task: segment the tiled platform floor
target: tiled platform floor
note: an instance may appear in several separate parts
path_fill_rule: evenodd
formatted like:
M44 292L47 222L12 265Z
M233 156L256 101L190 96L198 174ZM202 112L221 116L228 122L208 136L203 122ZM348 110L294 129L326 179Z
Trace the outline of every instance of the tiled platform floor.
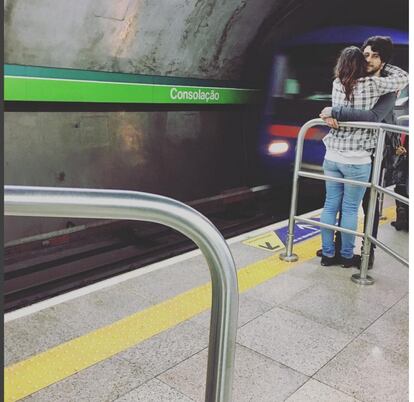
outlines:
M408 269L378 249L374 269L370 274L377 280L373 286L359 287L349 280L356 270L337 267L320 267L317 257L307 261L241 294L233 396L235 402L253 401L324 402L338 401L387 402L408 401ZM204 401L209 319L209 313L205 312L137 345L22 399L26 401L52 402L61 401L110 401L125 402ZM198 256L108 288L6 323L5 328L6 365L12 364L93 330L209 281L209 273L202 256ZM269 252L236 243L230 247L239 268L269 256ZM387 222L380 227L380 239L396 245L401 253L408 248L408 234L395 231Z

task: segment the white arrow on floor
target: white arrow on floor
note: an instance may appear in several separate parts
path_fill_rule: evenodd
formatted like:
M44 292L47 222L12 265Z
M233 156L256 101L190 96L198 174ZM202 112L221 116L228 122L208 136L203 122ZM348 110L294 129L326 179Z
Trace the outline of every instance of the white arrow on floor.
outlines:
M306 230L319 231L320 229L309 224L297 224L297 227L303 230Z

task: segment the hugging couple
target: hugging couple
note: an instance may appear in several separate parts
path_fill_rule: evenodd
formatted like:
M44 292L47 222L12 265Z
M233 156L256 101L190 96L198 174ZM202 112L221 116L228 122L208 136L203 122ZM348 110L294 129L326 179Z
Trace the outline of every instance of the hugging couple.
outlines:
M340 127L337 121L371 121L395 124L393 110L398 92L408 85L408 73L397 67L389 64L393 50L393 44L390 37L374 36L367 39L361 48L351 46L342 50L335 67L335 76L332 93L332 106L322 110L320 116L332 128L323 140L326 150L323 166L324 175L366 182L370 180L373 156L377 143L378 137L375 130ZM364 187L330 181L326 181L326 198L320 222L335 225L338 211L340 212L339 223L340 227L355 231L357 227L359 205L364 198L363 206L366 219L370 192ZM316 253L321 257L321 266L340 265L345 268L355 267L359 268L361 259L360 255L354 255L355 236L338 232L334 241L334 230L321 228L322 242L322 249ZM401 149L398 135L387 135L387 141L391 141L392 150ZM377 236L379 217L378 200L376 201L373 236ZM374 246L371 245L368 269L372 268L374 261Z

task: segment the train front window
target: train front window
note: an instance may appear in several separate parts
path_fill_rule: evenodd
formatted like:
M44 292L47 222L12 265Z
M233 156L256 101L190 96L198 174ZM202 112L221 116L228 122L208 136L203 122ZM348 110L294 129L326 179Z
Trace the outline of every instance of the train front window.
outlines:
M335 45L324 45L322 46L300 46L288 49L282 53L275 55L274 62L272 90L272 96L290 99L322 100L326 101L331 99L331 93L333 77L334 75L333 70L340 51L342 47Z

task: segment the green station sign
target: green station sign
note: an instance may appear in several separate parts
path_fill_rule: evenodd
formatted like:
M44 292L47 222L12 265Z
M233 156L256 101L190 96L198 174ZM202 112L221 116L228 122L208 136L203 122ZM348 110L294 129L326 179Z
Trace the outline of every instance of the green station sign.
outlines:
M4 101L77 102L128 103L179 104L242 104L255 103L258 98L259 91L255 89L223 86L227 83L219 80L216 87L213 81L168 77L150 76L92 71L11 65L5 65L4 88Z

